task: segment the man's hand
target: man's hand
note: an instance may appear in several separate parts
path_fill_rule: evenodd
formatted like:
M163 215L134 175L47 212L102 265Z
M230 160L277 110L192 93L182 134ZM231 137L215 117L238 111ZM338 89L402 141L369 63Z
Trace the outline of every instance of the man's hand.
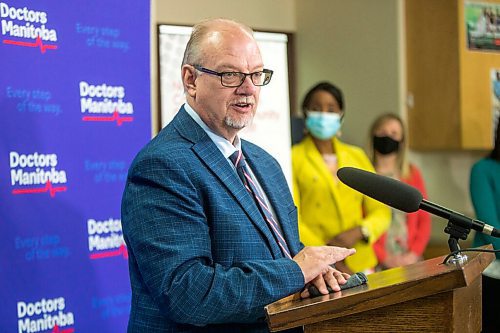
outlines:
M328 271L324 275L319 275L309 283L314 285L318 290L318 291L324 295L328 294L329 292L327 288L327 284L333 291L340 291L340 285L345 284L350 275L346 273L343 273L336 269L329 267ZM307 287L305 290L301 294L301 298L307 298L311 296Z
M306 284L319 276L323 279L323 275L330 272L332 273L330 265L343 260L348 256L353 254L357 251L351 248L351 249L329 246L321 246L317 247L306 247L299 252L293 259L298 264L302 271Z
M351 275L355 273L346 265L345 261L340 261L336 263L335 264L335 268L340 271L344 273Z

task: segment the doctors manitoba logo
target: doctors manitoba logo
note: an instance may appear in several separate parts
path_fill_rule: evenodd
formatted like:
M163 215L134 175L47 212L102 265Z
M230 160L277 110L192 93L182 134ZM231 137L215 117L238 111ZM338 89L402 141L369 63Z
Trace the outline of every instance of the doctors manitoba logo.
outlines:
M88 242L90 255L90 259L101 259L113 257L121 257L124 259L128 259L127 249L123 238L121 222L121 219L110 218L106 220L98 220L90 218L87 220L88 236Z
M48 15L46 12L32 9L27 7L16 7L4 2L0 2L0 9L1 31L3 44L25 47L35 48L39 48L42 54L49 50L54 50L58 48L54 43L58 41L56 30L47 26L48 24Z
M66 191L67 176L66 171L58 168L58 155L53 153L43 154L36 152L28 154L23 154L12 150L9 154L9 160L11 172L11 184L14 188L11 192L16 195L21 194L28 194L49 193L51 197L55 197L57 192Z
M124 101L125 97L125 87L118 85L110 85L106 83L92 84L82 80L79 84L80 97L81 113L85 115L82 118L83 121L94 122L116 122L116 125L120 126L125 122L132 122L133 120L134 108L131 102Z
M40 332L63 333L73 333L75 323L74 314L66 309L65 299L62 297L57 297L59 298L47 299L43 298L40 300L33 302L18 301L17 304L18 328L18 333L36 333Z

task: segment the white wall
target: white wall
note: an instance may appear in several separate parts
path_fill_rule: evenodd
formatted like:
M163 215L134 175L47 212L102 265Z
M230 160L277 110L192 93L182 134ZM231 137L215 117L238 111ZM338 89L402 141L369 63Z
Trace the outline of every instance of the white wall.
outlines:
M311 86L321 80L327 80L339 86L345 94L346 113L345 122L343 126L343 140L362 146L367 136L368 127L373 119L382 112L391 110L396 111L399 107L399 87L397 11L396 0L373 1L365 0L311 0L307 1L297 1L297 66L299 95L300 99Z

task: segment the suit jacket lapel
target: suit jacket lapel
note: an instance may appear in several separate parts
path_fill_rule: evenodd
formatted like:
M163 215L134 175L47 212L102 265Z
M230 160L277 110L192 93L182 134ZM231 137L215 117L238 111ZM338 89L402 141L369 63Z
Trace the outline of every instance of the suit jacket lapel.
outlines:
M177 116L175 125L181 135L195 144L193 146L193 151L208 168L232 194L240 205L245 211L254 225L265 237L274 257L282 257L281 251L274 238L267 224L257 206L253 198L243 185L239 177L210 138L205 132L186 112L182 107Z
M282 194L283 189L276 186L277 185L274 181L278 175L273 175L279 170L265 167L265 164L259 162L260 158L258 154L256 154L246 145L243 151L247 160L259 183L262 187L275 213L275 217L280 225L283 232L283 235L290 249L290 244L293 244L293 232L291 229L291 225L288 214L289 214L288 208L284 203L288 201ZM276 245L275 251L279 252L280 256L282 256L282 252L274 238L272 243Z

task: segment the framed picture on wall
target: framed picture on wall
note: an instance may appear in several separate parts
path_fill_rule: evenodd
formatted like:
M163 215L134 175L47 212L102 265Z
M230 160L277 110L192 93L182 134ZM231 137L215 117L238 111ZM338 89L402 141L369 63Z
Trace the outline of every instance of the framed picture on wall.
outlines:
M467 41L468 50L477 50L500 51L500 4L475 2L466 0L464 10Z

